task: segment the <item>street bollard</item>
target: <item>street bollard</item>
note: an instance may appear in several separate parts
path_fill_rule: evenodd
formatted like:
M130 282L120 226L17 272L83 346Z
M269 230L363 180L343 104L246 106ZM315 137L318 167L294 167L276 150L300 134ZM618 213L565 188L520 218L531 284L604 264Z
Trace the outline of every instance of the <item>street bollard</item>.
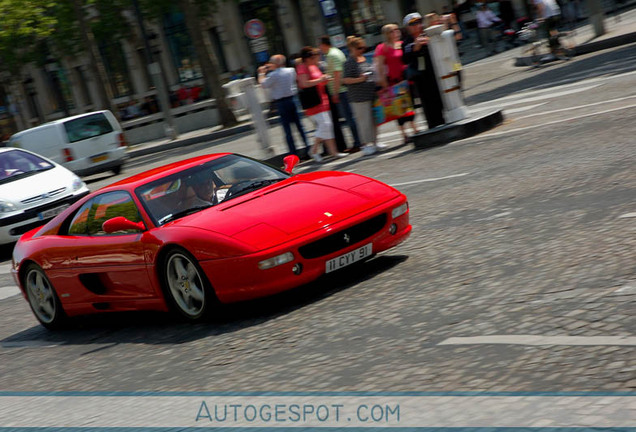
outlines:
M468 109L465 105L461 91L461 87L459 79L459 74L461 70L461 63L456 45L454 30L444 30L444 26L436 25L427 28L426 33L429 38L429 50L434 67L435 73L443 104L443 115L446 123L452 123L466 119L469 115Z
M240 80L239 87L245 96L244 100L251 115L254 127L257 133L257 138L266 157L274 156L274 151L270 145L268 131L268 124L266 120L260 103L256 94L255 83L255 78L250 77Z
M465 106L461 90L459 76L461 66L456 45L454 31L450 30L444 30L443 26L438 25L426 28L426 33L429 38L428 46L435 73L437 83L442 101L445 124L413 135L413 143L415 148L424 149L471 137L491 129L501 124L504 120L502 111L498 109L484 114L470 115L469 109Z

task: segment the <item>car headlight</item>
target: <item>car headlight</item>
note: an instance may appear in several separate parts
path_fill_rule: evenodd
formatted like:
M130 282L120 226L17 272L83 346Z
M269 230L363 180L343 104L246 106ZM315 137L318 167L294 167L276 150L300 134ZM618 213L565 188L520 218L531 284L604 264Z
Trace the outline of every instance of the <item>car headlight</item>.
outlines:
M84 182L78 177L75 177L72 184L73 190L74 191L76 191L80 189L85 186Z
M0 213L7 213L12 212L16 210L16 206L12 203L7 201L0 200Z
M290 262L294 259L294 255L290 252L286 252L286 253L261 261L258 264L259 269L263 270L271 268Z
M405 202L405 203L397 207L392 210L392 218L395 219L400 216L404 214L408 211L408 202Z

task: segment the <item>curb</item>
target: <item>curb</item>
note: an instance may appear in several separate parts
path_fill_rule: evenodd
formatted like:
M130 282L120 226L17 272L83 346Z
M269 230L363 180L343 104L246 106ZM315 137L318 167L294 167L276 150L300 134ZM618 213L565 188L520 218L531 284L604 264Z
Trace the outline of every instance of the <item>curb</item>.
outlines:
M616 36L608 39L607 39L583 44L574 48L575 55L579 55L586 54L593 52L628 44L636 42L636 32Z
M441 126L413 135L413 144L416 149L425 149L444 145L457 140L464 139L482 133L495 127L503 123L504 118L501 109L481 116L464 120L450 124Z
M597 41L590 42L577 46L573 48L574 56L586 54L620 46L636 42L636 32L632 32ZM533 64L533 60L535 56L528 56L524 57L516 57L514 65L519 67L530 66ZM545 61L545 62L556 61L557 59Z
M187 138L179 139L145 147L141 144L138 146L143 147L136 149L133 145L127 152L130 158L134 158L177 148L221 139L246 133L250 133L255 129L251 120L237 126ZM275 125L279 123L279 116L267 119L269 125Z

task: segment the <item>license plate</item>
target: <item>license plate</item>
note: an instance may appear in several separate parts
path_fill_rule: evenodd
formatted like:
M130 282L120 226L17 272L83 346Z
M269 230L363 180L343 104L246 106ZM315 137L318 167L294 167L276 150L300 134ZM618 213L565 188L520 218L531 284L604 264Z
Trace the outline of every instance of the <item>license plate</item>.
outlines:
M64 205L40 212L38 215L39 220L42 220L51 218L61 213L67 208L71 205L70 204L66 204Z
M92 155L91 160L94 164L95 163L103 161L108 159L108 154L103 154L99 155L93 156Z
M368 257L372 254L372 242L357 249L332 259L326 262L326 273L329 273L352 264Z

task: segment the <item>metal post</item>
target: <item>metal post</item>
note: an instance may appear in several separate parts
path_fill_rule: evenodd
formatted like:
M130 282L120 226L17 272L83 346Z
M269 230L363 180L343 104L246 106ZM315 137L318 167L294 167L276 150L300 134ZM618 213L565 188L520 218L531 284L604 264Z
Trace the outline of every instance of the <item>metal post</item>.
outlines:
M251 114L254 126L255 127L260 145L266 156L274 156L274 152L269 142L268 129L268 124L263 113L262 108L255 91L255 79L252 77L251 77L240 80L239 87L244 94L247 107Z
M147 65L150 74L152 78L153 84L157 90L160 104L163 110L165 125L165 135L171 139L177 139L178 133L171 111L170 100L168 86L165 76L162 72L159 60L155 62L154 57L148 38L138 0L132 0L134 7L137 20L142 36L144 44L144 52Z
M590 22L593 26L595 35L595 38L605 34L604 19L604 15L601 0L588 0L587 7L589 12L589 16Z
M437 81L440 92L443 105L443 113L446 123L453 123L465 119L469 116L469 112L464 103L459 79L459 75L461 68L461 64L458 53L455 40L455 32L452 30L445 30L440 24L426 29L426 34L430 37L429 44L429 50L434 67Z

